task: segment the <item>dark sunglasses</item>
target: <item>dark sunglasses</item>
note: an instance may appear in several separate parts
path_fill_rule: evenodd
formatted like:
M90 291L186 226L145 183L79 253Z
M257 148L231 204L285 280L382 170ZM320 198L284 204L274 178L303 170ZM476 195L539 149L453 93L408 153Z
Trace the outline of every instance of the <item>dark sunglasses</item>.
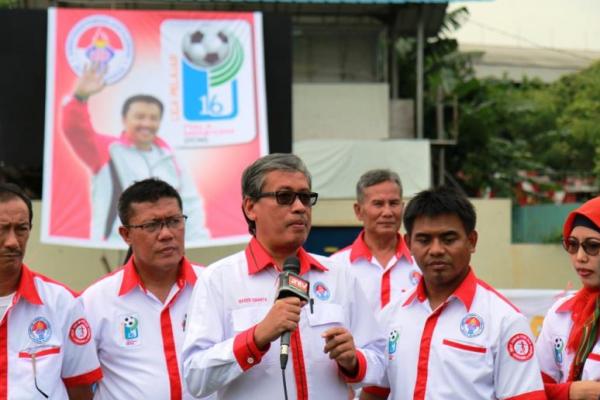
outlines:
M569 237L565 239L564 238L562 243L565 250L570 254L576 254L581 246L586 254L590 256L597 256L600 252L600 242L596 239L587 238L581 242L573 237Z
M297 192L289 190L281 190L283 191L270 192L266 192L260 193L255 197L258 199L265 197L275 197L276 201L279 205L292 205L297 197L303 205L307 207L310 207L316 204L318 197L318 193L310 192Z

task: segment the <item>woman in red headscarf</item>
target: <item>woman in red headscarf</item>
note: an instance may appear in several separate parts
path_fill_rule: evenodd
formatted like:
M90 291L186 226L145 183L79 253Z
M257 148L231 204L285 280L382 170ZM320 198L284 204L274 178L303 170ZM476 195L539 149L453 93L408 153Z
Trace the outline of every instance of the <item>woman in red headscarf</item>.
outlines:
M563 246L569 255L571 263L583 286L577 293L559 300L553 305L546 315L542 329L536 344L536 350L545 384L546 393L549 399L587 399L600 400L600 344L598 335L600 321L600 196L587 202L569 214L563 228Z

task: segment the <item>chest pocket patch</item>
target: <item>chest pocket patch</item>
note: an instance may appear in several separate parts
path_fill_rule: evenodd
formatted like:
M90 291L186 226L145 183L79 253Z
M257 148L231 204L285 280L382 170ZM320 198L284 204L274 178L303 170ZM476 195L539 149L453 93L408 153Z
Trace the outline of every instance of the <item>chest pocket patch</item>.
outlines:
M344 310L341 305L333 303L319 303L315 304L313 314L307 309L308 322L311 327L328 325L337 326L342 326L346 325L345 322Z

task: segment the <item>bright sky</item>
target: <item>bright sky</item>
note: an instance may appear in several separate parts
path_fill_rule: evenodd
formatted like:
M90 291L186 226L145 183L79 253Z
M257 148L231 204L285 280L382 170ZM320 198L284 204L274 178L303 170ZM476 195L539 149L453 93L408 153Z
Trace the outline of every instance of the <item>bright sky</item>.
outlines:
M496 0L483 2L461 1L450 4L449 10L465 5L470 10L470 18L456 34L459 42L489 45L496 45L518 47L547 47L565 49L590 50L600 51L600 0Z

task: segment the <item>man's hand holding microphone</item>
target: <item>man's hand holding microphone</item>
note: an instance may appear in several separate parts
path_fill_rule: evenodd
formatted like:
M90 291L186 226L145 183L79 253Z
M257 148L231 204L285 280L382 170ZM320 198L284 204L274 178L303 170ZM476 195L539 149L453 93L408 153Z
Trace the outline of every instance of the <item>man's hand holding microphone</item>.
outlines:
M279 277L279 287L277 299L263 320L257 324L254 334L255 343L259 349L266 350L270 343L281 337L281 347L280 351L281 367L285 369L289 352L290 334L297 329L300 318L302 307L311 301L309 294L309 282L300 276L300 264L297 257L288 257L284 262L283 269ZM357 374L358 362L356 355L356 351L352 335L347 329L338 326L329 329L322 333L321 337L325 339L324 353L328 353L330 358L336 361L346 374L350 376Z

